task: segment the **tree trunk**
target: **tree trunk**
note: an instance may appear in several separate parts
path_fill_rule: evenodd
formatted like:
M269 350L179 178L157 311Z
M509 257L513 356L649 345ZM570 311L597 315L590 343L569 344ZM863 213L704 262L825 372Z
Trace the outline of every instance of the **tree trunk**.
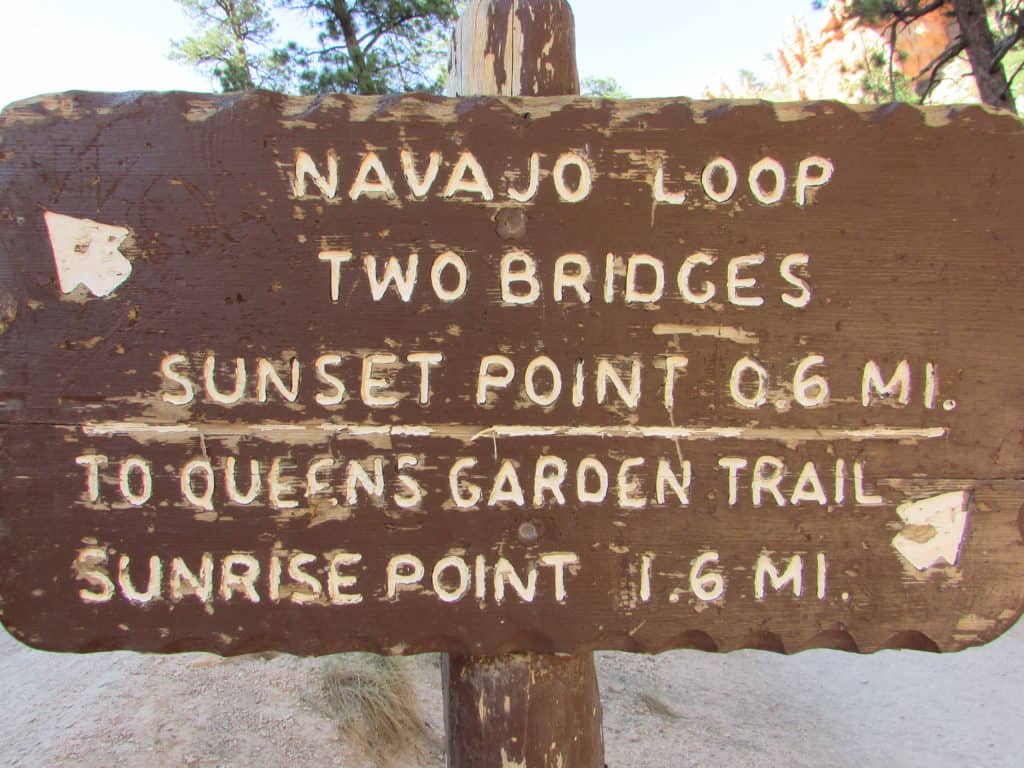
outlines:
M357 30L347 0L334 0L331 7L333 13L342 31L344 40L352 68L356 75L358 93L365 93L366 66L364 53L359 43Z
M1015 101L1010 90L1002 61L993 66L995 55L995 40L988 23L984 0L952 0L958 24L965 42L972 70L982 102L997 109L1003 109L1016 113Z

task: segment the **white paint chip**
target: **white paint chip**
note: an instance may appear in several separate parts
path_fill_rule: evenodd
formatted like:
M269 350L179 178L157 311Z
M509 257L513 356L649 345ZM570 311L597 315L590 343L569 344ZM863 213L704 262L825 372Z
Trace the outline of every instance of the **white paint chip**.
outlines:
M104 224L88 219L81 219L46 211L44 215L49 234L61 292L67 295L83 284L95 297L107 297L131 275L133 265L118 249L130 232L127 228Z
M667 323L658 323L652 328L655 336L685 335L697 337L709 337L721 339L743 345L755 345L759 343L758 335L740 328L728 326L703 326Z
M902 504L895 511L908 526L933 529L933 535L922 541L920 536L901 532L892 539L892 545L905 559L920 572L944 562L951 566L957 565L960 549L966 532L971 494L967 491L956 491L913 502Z

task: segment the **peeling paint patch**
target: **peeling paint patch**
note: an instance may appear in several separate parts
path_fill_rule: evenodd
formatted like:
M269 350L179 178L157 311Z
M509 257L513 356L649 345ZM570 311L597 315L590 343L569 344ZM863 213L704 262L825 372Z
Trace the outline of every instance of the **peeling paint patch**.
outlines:
M666 323L658 323L653 328L653 333L657 336L684 335L698 337L711 337L725 340L744 345L752 345L760 343L757 334L736 327L724 326L702 326Z
M0 335L5 334L13 325L18 315L18 307L17 302L11 294L7 292L0 292Z

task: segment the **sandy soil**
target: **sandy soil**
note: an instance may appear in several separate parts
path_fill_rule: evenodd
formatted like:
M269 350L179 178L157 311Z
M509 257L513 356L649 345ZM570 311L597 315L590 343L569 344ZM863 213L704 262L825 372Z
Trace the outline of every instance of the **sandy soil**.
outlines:
M685 766L841 766L1017 767L1024 752L1024 730L1020 706L1024 680L1024 623L990 646L945 656L892 651L864 657L819 650L785 658L751 651L722 656L681 651L651 657L600 653L598 663L604 701L607 762L611 768L681 768ZM74 656L34 652L0 632L0 704L0 764L13 767L238 768L320 765L362 768L371 764L348 740L340 737L326 710L320 686L323 661L282 656L227 659L201 654L160 657L115 653ZM402 660L414 682L423 716L439 739L421 765L443 766L439 670L433 656Z

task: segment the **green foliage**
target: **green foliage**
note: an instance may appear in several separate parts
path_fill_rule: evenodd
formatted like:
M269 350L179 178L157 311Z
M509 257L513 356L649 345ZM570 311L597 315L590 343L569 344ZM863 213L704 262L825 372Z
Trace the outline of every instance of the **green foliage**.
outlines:
M915 7L919 8L923 4L917 0L909 0L909 2L894 2L894 0L853 0L850 6L849 16L854 17L859 17L869 24L877 24L881 22L888 22L898 11L909 10Z
M912 81L899 68L896 62L890 63L890 52L886 49L876 49L868 53L865 59L859 85L865 101L878 104L893 102L915 102L917 98ZM901 57L897 53L897 62Z
M781 89L777 86L766 81L753 71L746 68L741 68L737 75L738 84L737 92L744 98L774 99Z
M895 17L915 18L927 12L934 5L933 0L851 0L849 11L849 16L860 17L871 23L886 22ZM988 10L1001 14L1012 12L1012 6L1016 5L1019 12L1020 3L1006 0L983 0L983 4ZM814 6L819 8L827 6L827 2L815 0ZM948 0L942 5L950 5Z
M982 44L963 35L949 48L949 55L940 55L919 77L915 90L922 101L928 98L940 78L944 67L957 58L958 52L967 47L973 61L987 61L992 49L998 52L992 63L972 72L980 94L990 93L987 99L993 106L1003 106L991 94L1005 94L1007 88L1019 99L1024 90L1024 77L1019 77L1023 68L1019 65L1024 58L1024 3L1020 0L981 0L987 12L989 43ZM965 0L851 0L845 14L870 26L898 30L931 13L943 13L952 17ZM895 77L889 86L890 100L895 89L897 98L910 83L899 83ZM879 85L873 78L865 82L865 92L880 94ZM814 6L819 8L828 4L822 0L814 0Z
M243 90L255 87L276 87L286 78L280 58L267 50L275 25L263 0L175 0L193 20L197 28L197 34L171 43L171 58L191 65L217 80L224 91Z
M457 17L456 0L284 0L285 6L306 12L318 30L318 46L302 46L292 43L279 52L293 70L299 92L320 93L334 92L372 94L415 91L442 92L444 85L444 66L451 29Z
M271 44L275 26L271 13L271 0L176 0L195 21L198 34L172 43L171 58L187 63L216 79L223 91L242 90L257 87L308 94L335 92L369 94L412 91L440 92L444 89L448 38L465 0L276 0L276 6L302 12L316 31L316 45L307 45L291 41L272 49Z
M1024 99L1024 66L1024 47L1018 47L1007 55L1004 61L1004 65L1006 70L1010 76L1016 75L1012 82L1013 91L1018 100Z
M611 77L584 77L581 82L581 95L590 97L614 99L628 99L630 96L616 79Z
M1021 31L1022 39L1006 55L1003 61L1003 67L1010 81L1011 89L1018 103L1018 111L1024 113L1024 31ZM1006 10L991 14L995 28L1004 40L1015 32L1015 25L1024 28L1024 1L1019 0L1015 4L1007 3L1010 7Z

